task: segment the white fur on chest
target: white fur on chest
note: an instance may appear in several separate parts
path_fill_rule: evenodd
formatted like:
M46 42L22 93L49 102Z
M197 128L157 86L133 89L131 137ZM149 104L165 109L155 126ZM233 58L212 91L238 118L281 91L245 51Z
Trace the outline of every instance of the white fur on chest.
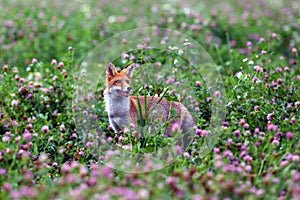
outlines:
M129 114L129 110L130 106L129 97L124 97L111 93L105 96L106 104L106 111L108 112L108 116L111 127L113 128L115 132L118 132L129 126L130 120Z
M121 113L129 112L129 98L127 97L123 97L118 95L112 94L107 94L105 98L106 102L106 110L110 116L111 115Z

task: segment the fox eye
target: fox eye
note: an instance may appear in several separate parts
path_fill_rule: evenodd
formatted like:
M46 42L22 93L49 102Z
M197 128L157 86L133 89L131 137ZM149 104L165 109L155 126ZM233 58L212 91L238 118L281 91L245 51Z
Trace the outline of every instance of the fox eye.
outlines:
M129 84L131 82L128 80L126 80L126 83Z

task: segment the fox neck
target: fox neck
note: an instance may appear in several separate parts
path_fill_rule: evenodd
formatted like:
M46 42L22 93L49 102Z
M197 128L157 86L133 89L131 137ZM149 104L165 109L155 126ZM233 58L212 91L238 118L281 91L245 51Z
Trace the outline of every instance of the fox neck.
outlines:
M111 92L107 92L106 97L106 108L109 115L120 115L125 117L129 117L130 102L129 97L119 95Z

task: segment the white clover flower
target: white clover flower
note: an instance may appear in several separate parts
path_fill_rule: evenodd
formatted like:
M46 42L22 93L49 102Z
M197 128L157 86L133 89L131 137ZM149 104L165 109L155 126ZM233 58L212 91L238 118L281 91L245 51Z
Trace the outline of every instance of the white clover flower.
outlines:
M240 79L242 78L243 74L242 72L237 72L239 73L236 73L237 78Z

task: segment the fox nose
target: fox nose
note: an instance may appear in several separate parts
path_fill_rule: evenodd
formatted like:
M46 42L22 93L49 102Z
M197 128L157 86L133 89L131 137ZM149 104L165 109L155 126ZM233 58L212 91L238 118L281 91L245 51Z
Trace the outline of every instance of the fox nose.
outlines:
M130 91L131 89L131 87L127 87L127 91Z

